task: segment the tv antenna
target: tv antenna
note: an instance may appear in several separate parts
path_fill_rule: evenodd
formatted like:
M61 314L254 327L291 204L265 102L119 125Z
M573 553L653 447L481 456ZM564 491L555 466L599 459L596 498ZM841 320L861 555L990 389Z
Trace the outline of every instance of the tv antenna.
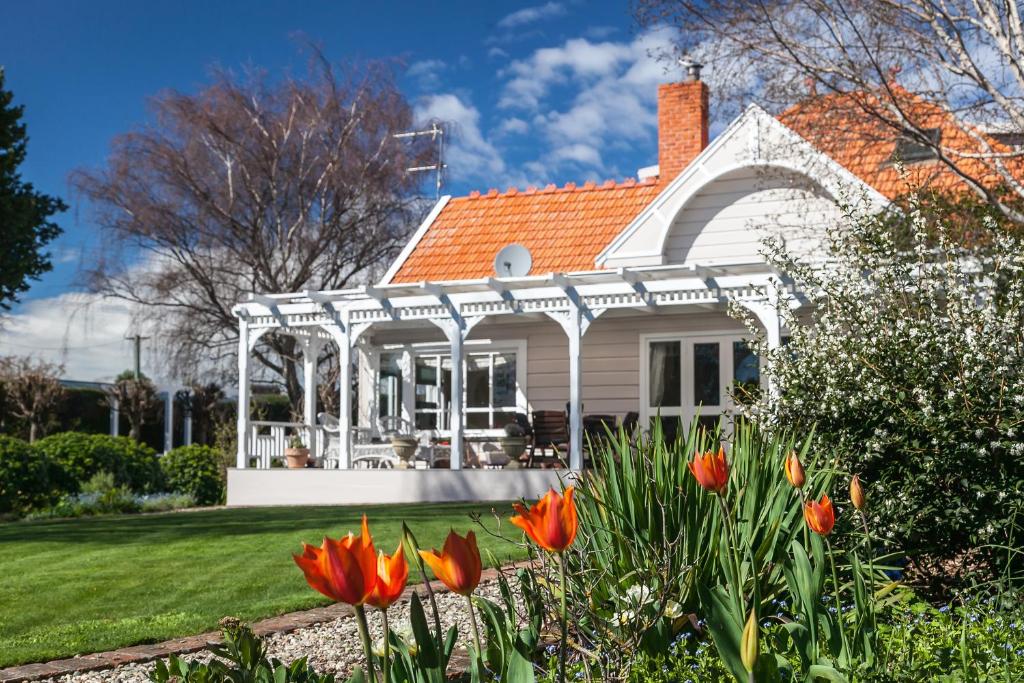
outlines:
M437 159L435 164L429 165L410 167L405 170L410 173L416 173L432 171L435 173L435 199L439 199L443 181L443 173L446 166L444 162L444 142L445 128L443 122L431 122L430 128L422 130L393 134L394 139L412 139L424 136L431 136L431 141L437 144Z
M523 277L529 274L532 266L532 255L526 247L513 243L502 248L496 255L494 261L494 269L497 277Z

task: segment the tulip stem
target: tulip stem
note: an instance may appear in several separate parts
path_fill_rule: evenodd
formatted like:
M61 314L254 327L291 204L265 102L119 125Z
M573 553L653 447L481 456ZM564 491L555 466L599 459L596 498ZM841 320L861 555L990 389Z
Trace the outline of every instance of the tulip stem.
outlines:
M836 615L836 622L838 625L844 651L850 652L847 640L846 631L843 622L842 606L840 595L840 586L836 567L834 554L828 537L826 535L825 540L830 562L833 580Z
M565 672L567 641L567 599L566 568L565 553L563 551L559 553L560 577L561 601L561 632L559 662L559 679L560 683L565 683Z
M390 632L389 627L388 614L386 609L381 609L384 634L383 657L382 665L383 679L384 683L390 683Z
M483 662L483 651L481 645L480 633L472 602L472 598L471 595L466 595L467 608L469 613L477 658L482 668Z
M358 629L363 646L367 662L369 677L370 682L376 680L375 669L373 659L372 644L370 638L365 611L363 605L355 605L354 610Z

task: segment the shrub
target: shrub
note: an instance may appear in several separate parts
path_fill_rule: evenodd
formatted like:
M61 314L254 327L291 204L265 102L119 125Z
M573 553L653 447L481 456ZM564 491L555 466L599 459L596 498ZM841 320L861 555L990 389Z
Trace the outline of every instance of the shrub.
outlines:
M196 506L196 502L192 494L172 492L170 493L149 494L137 497L136 500L139 505L140 512L146 513L163 512L194 507Z
M54 483L59 491L70 494L80 492L82 485L99 472L107 472L113 475L116 485L126 487L137 494L158 491L162 486L162 475L155 451L126 437L113 437L106 435L66 432L47 437L35 443L33 447L59 466L59 475L54 477Z
M27 443L12 437L0 435L0 514L12 514L19 515L48 504L52 498L51 475L50 464L42 454Z
M1018 502L1024 494L1024 335L1024 248L1019 239L990 231L992 245L969 252L947 238L941 225L932 230L918 219L908 246L900 246L888 222L878 217L851 216L851 224L829 230L834 256L827 268L809 266L770 244L771 263L794 278L801 290L818 295L811 319L798 320L787 310L782 311L793 337L783 349L757 348L766 362L766 374L778 381L782 396L776 402L767 396L747 409L750 416L765 423L799 429L817 425L815 449L837 455L841 469L859 473L873 489L872 526L891 546L911 553L911 569L937 589L950 582L963 584L973 570L991 579L1001 567L1004 548L1020 541Z
M198 505L216 505L223 501L224 480L221 468L222 457L218 451L207 446L191 445L174 449L161 458L160 462L169 490L192 495Z

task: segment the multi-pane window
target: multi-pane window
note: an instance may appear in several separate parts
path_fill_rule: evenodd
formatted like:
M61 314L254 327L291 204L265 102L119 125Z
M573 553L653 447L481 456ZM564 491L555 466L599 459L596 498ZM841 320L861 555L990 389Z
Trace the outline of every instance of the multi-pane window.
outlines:
M724 411L730 407L732 396L752 395L760 390L760 370L758 357L743 339L727 336L659 338L646 340L647 364L646 392L648 396L647 415L653 421L658 416L666 434L673 438L680 424L688 426L696 417L703 426L713 430Z
M518 405L517 354L513 351L493 351L468 353L465 360L464 373L465 395L464 409L466 429L500 429L513 420ZM418 353L413 362L414 379L414 424L417 429L450 430L451 376L451 360L449 355ZM384 367L382 357L382 381Z
M380 356L378 383L378 411L379 417L397 417L402 415L402 386L401 353L384 352Z

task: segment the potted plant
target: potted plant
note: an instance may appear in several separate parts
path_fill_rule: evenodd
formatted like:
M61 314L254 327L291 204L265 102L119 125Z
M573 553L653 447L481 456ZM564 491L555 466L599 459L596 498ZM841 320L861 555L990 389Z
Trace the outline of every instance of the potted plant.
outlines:
M299 435L295 434L291 438L285 452L288 468L293 469L305 468L309 460L309 449L307 448Z
M525 452L529 444L524 427L514 422L505 425L504 429L505 435L499 438L499 442L503 452L512 461L517 461Z
M413 435L403 434L395 434L391 436L391 445L397 457L405 463L412 458L417 451L419 444L417 437Z

